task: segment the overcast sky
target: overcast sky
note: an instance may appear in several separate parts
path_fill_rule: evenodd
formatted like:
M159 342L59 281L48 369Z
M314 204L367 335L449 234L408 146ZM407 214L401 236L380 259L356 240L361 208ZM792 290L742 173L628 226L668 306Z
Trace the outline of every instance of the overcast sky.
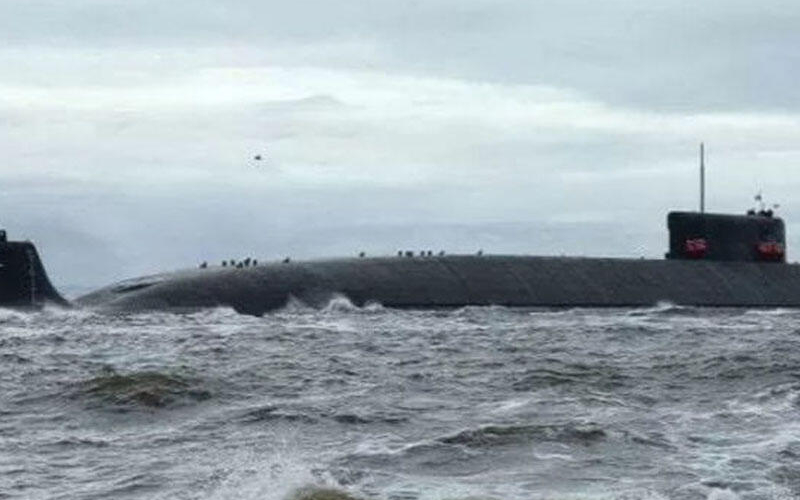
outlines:
M790 245L800 246L800 98L800 4L795 0L658 0L490 0L209 1L205 0L0 0L0 220L13 237L35 240L53 279L60 287L88 287L135 275L248 256L262 259L392 253L399 249L662 257L666 244L665 215L669 209L694 209L697 204L697 149L701 139L708 144L709 206L714 211L745 211L757 190L778 204L788 223Z

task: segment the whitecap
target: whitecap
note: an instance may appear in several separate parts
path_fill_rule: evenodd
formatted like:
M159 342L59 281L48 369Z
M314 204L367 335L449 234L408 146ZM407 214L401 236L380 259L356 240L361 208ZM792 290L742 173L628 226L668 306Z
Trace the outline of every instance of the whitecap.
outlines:
M659 301L654 306L634 309L627 312L627 316L648 316L652 315L684 313L697 311L695 307L678 305L669 301Z
M362 311L360 310L362 309L357 306L347 297L341 294L334 294L325 306L321 308L321 312L326 313L356 312Z
M708 494L707 500L739 500L741 497L734 492L728 489L714 489Z
M253 451L246 451L226 459L226 472L220 483L209 492L206 498L213 500L225 500L233 498L245 500L286 500L292 498L297 491L309 489L321 489L334 487L341 489L336 482L329 474L320 472L320 468L315 466L306 458L294 452L292 443L284 442L282 446L265 455Z

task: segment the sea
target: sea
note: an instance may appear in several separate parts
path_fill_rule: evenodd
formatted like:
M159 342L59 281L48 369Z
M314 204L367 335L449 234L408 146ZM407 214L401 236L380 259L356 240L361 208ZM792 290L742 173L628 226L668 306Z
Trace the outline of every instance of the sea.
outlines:
M227 308L180 313L113 314L52 308L30 313L0 309L0 499L491 500L755 500L800 498L800 310L702 309L663 304L641 309L520 309L481 306L444 310L396 310L373 304L360 308L339 296L320 309L296 303L262 317L242 316Z

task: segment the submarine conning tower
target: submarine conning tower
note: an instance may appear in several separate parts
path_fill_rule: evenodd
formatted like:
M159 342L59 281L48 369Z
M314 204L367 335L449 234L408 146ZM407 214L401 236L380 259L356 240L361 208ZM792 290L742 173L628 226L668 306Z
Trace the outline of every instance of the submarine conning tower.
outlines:
M782 219L773 215L772 211L751 211L746 215L738 215L692 212L672 212L668 214L669 244L669 251L666 255L666 259L786 263L785 225Z
M46 303L52 303L67 307L71 304L58 293L50 281L34 244L29 241L8 241L5 229L0 231L0 307L25 308L40 308Z

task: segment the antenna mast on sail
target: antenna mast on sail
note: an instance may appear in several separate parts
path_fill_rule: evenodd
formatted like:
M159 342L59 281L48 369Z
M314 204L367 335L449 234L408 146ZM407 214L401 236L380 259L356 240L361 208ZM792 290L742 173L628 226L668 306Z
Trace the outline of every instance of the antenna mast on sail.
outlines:
M705 156L704 143L701 142L700 147L700 212L705 214Z

